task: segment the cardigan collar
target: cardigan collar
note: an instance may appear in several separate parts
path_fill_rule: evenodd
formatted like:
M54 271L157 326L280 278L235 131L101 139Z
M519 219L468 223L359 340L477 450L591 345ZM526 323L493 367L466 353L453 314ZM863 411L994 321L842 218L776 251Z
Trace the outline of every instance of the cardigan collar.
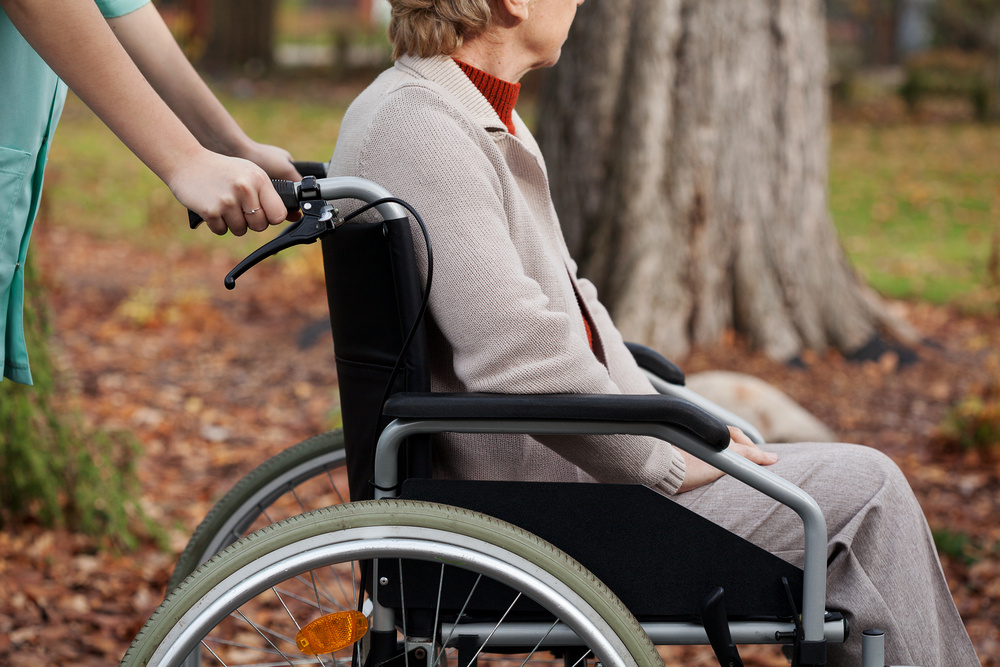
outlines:
M507 128L491 104L454 60L448 56L438 56L423 58L407 55L399 58L394 66L413 75L432 81L456 98L460 105L468 111L486 131L501 131L507 134ZM512 122L516 125L521 121L515 109Z
M466 63L456 60L459 66L493 106L511 134L515 134L512 115L521 87L519 83L510 83Z

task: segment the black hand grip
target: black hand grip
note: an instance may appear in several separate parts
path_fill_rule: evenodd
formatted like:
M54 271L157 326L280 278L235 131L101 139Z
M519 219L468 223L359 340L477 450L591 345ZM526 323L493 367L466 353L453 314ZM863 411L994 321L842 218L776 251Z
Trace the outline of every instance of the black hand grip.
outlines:
M289 213L299 210L299 205L296 186L295 182L286 180L272 179L272 185L282 200Z
M293 166L299 173L302 177L313 176L317 178L327 178L329 163L309 161L293 161Z
M295 183L296 182L277 179L272 179L272 185L281 198L289 214L299 210L299 206ZM191 229L196 229L204 220L201 216L189 209L188 212L189 225Z

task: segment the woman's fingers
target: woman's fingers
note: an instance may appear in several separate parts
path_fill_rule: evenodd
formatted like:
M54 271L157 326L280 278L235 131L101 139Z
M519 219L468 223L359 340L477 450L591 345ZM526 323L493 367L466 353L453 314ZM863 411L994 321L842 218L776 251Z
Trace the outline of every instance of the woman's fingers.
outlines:
M729 449L743 456L749 460L760 465L770 465L777 461L777 456L772 453L762 451L741 429L730 425L728 426L731 437L731 445Z
M258 190L257 195L261 211L254 215L258 216L263 226L259 229L253 226L254 231L263 231L269 225L277 225L288 219L289 213L284 203L274 188L269 178L262 184Z
M759 465L771 465L777 461L777 455L771 452L765 452L751 442L747 444L735 441L735 438L728 449Z
M247 224L245 216L241 210L237 210L229 213L225 218L226 228L236 236L243 236L247 230ZM222 234L225 234L226 230L222 230Z
M723 475L721 471L702 460L682 450L679 450L686 462L686 472L684 480L677 493L682 493L714 481ZM733 434L731 443L728 449L758 465L771 465L777 461L777 454L763 451L749 440L740 430L730 427ZM738 441L737 436L743 436Z
M731 425L728 426L731 438L735 442L750 445L754 444L750 438L739 428Z

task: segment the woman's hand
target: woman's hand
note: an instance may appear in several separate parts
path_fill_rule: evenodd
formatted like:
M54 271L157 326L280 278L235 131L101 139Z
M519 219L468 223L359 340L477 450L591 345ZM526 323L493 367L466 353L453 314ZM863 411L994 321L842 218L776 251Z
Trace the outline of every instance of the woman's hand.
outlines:
M294 167L292 163L292 155L285 149L275 146L250 141L247 147L239 153L239 156L258 165L273 179L280 179L292 181L301 181L302 177Z
M680 450L687 466L684 480L677 493L686 492L713 481L721 477L724 473L700 459L684 451ZM759 465L771 465L777 461L777 454L762 451L737 427L729 426L731 441L728 449Z
M203 218L213 233L222 235L231 230L235 236L243 236L248 229L258 232L284 221L289 216L285 206L273 187L267 173L255 164L247 160L225 156L203 149L181 169L178 169L167 183L176 198L183 204ZM290 171L297 174L289 162Z

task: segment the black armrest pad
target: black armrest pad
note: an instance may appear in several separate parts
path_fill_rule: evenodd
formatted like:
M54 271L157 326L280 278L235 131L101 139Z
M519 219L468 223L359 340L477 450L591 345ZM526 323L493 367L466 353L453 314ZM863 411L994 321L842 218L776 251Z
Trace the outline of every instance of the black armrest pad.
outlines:
M651 348L636 343L626 342L626 346L632 354L639 367L653 373L671 384L683 386L685 382L685 376L682 370L675 364Z
M658 423L683 429L698 437L718 451L726 449L731 441L727 426L706 412L684 400L664 395L610 395L564 394L526 395L472 393L396 393L386 402L384 414L390 417L408 419L518 420L589 421L631 423Z

